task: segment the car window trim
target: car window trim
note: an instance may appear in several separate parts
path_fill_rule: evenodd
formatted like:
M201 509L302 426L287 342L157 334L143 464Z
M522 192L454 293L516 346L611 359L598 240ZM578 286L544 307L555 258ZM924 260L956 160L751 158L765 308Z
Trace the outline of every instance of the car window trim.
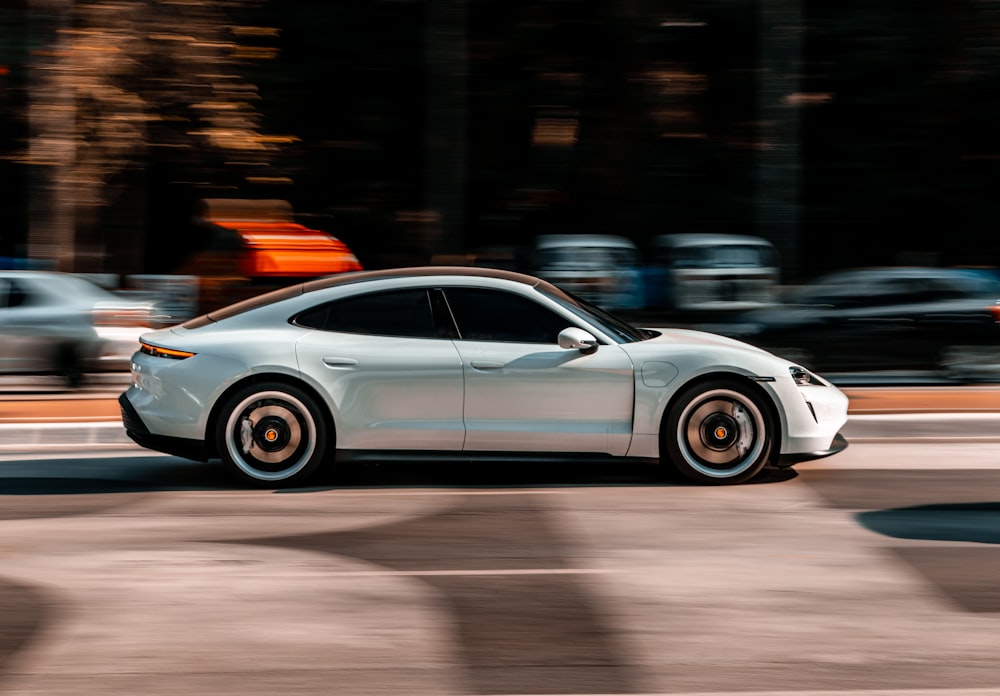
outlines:
M440 338L451 340L462 340L458 326L446 297L445 290L441 287L427 288L433 318Z

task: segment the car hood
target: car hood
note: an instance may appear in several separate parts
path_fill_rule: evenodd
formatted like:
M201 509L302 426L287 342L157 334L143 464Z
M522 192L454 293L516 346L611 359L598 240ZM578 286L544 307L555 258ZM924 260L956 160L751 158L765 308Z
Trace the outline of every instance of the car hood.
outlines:
M649 330L659 332L658 336L638 343L626 344L626 348L638 348L649 347L660 351L664 347L669 346L676 349L681 348L692 348L698 350L717 348L722 349L743 351L758 355L772 355L767 351L734 338L692 329L662 328L649 327Z
M692 329L654 328L660 335L647 340L620 345L637 367L650 362L672 364L682 371L691 373L708 372L715 370L736 371L747 375L773 376L787 375L792 363L765 350L733 338Z

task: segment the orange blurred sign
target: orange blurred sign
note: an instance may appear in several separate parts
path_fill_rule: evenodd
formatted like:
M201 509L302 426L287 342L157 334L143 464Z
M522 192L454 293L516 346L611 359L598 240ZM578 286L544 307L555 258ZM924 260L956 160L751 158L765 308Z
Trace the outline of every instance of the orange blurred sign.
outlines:
M249 278L286 277L311 277L362 270L361 264L345 243L328 233L306 227L293 221L290 203L280 200L205 199L206 218L217 226L237 232L242 248L239 252L238 273Z

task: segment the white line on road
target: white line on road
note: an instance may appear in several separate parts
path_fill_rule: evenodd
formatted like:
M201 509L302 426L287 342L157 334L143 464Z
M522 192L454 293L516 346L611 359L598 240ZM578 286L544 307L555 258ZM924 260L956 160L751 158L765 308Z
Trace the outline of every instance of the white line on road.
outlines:
M694 692L671 692L617 693L596 693L590 692L574 694L559 692L559 696L997 696L998 692L997 688L987 688L899 689L865 689L803 690L798 689L786 690L709 692L698 691ZM538 694L513 694L507 695L499 694L495 696L555 696L555 694L536 693Z
M569 575L602 574L620 572L615 570L603 569L557 568L542 568L538 569L475 569L391 571L352 571L330 572L326 575L341 577L396 576L407 577L464 576L518 576L541 575Z

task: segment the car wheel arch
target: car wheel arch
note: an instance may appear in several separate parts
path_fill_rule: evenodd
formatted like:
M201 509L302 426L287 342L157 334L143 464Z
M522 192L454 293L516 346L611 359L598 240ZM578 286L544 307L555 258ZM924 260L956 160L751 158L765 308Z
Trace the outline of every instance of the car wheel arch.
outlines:
M254 373L239 380L228 386L216 399L206 423L205 434L205 442L210 458L219 456L215 446L215 439L213 435L216 431L223 407L233 395L251 385L268 383L273 384L277 383L294 387L304 391L316 401L322 411L323 423L328 429L329 443L335 447L336 439L336 425L328 404L319 391L306 381L286 374L278 373Z
M663 433L671 413L681 399L691 388L701 385L721 381L732 381L740 384L756 394L768 411L768 415L776 428L774 435L775 446L770 455L770 464L774 464L778 460L786 426L785 419L773 396L756 381L742 374L724 371L714 371L696 376L676 387L668 400L664 403L660 413L659 422L659 434ZM658 456L663 457L661 436L658 447Z

